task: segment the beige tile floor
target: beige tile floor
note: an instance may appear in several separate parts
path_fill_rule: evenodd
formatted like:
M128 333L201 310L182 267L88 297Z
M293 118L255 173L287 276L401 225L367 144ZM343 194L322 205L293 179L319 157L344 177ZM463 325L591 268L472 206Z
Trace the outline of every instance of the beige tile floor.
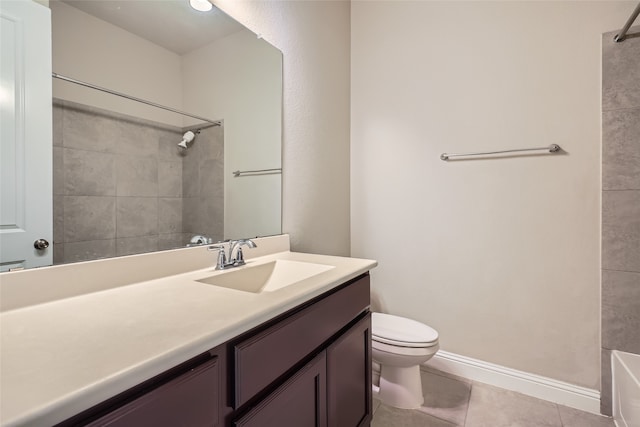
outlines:
M400 410L385 405L374 399L374 411L372 427L614 427L613 421L609 418L591 414L503 389L461 378L450 376L436 370L422 373L425 404L417 410Z

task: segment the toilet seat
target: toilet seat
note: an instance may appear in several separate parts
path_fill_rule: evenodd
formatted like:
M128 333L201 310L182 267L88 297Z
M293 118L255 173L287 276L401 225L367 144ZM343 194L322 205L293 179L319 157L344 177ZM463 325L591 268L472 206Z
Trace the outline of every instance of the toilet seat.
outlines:
M438 345L438 333L432 328L419 322L409 319L393 315L373 312L372 315L372 340L389 345L400 347L419 348L433 347Z
M380 352L389 353L399 356L399 355L411 357L417 356L418 357L423 357L435 354L439 349L439 343L433 343L428 346L417 347L405 346L383 343L378 341L372 340L372 348Z
M396 341L382 338L378 337L372 335L372 341L378 343L387 345L395 347L416 348L416 349L433 347L438 345L438 340L432 342L426 343L409 343L400 341Z

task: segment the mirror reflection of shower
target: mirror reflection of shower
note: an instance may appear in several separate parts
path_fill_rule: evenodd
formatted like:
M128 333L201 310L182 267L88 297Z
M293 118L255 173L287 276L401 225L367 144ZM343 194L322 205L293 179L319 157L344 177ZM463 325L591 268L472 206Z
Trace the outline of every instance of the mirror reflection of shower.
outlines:
M194 140L196 135L200 133L200 129L198 129L194 131L189 131L185 132L180 143L178 143L178 146L180 150L187 150Z

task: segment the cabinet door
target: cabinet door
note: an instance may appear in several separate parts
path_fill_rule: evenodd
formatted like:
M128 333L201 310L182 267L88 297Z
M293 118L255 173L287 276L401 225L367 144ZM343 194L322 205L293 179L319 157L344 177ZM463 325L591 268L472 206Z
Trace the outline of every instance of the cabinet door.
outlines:
M327 349L327 362L328 422L331 427L352 427L368 425L371 421L372 398L371 393L371 313L368 314L345 333Z
M214 427L218 425L219 419L219 364L217 359L213 359L151 391L89 424L90 427L106 426L113 427L151 426L158 427Z
M370 280L368 274L311 305L264 330L239 342L234 348L235 362L235 391L234 408L239 408L330 339L367 309L370 303Z
M327 427L326 398L326 360L325 353L323 352L299 371L291 378L262 401L245 415L232 424L237 427Z

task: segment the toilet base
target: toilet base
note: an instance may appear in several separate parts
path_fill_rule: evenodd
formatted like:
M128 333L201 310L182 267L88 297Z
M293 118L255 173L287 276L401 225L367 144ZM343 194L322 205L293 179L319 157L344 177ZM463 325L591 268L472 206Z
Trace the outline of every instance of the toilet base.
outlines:
M415 409L420 407L424 402L422 391L422 384L419 365L407 367L398 367L383 365L381 368L378 398L387 405L403 409Z

